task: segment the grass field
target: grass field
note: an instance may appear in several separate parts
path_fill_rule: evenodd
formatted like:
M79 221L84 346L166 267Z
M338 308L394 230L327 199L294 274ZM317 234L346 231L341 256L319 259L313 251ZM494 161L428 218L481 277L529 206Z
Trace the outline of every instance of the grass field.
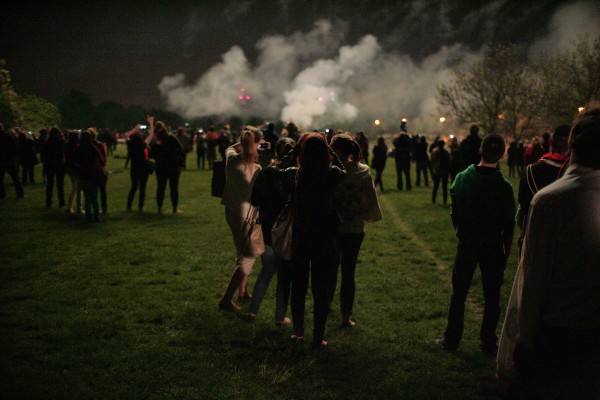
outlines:
M195 170L195 155L191 153L180 183L180 214L157 215L155 199L156 179L150 176L145 214L124 211L130 179L122 158L110 158L108 167L116 173L109 178L109 214L99 223L86 223L83 217L66 215L64 209L44 209L44 184L25 185L26 199L16 200L12 185L7 185L8 198L0 202L0 397L4 399L423 399L499 399L506 388L494 378L495 361L480 354L478 335L483 303L479 275L475 277L467 307L465 336L457 354L448 354L435 346L445 327L455 242L448 208L430 203L430 188L418 187L409 192L396 191L393 159L388 164L384 179L386 191L380 198L384 220L368 225L357 268L357 288L354 317L358 325L352 329L341 329L337 293L328 324L329 348L317 350L290 341L291 327L279 328L274 324L274 281L253 324L216 309L234 266L234 247L219 199L210 196L210 170ZM517 264L514 253L507 271L502 300L505 304ZM249 280L252 287L261 265L258 261ZM312 315L307 313L307 327L312 327ZM310 293L306 310L313 310ZM170 207L167 193L165 209ZM40 166L35 177L40 181Z

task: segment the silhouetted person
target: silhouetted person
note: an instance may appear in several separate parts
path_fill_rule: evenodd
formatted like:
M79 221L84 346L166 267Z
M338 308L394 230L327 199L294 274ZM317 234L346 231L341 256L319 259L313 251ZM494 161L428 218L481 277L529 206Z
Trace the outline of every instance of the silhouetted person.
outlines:
M431 154L431 158L432 174L434 182L432 194L432 203L435 204L436 202L437 193L440 183L442 187L443 203L445 206L447 203L447 190L450 168L450 154L444 149L445 143L443 140L438 140L434 149Z
M444 338L437 341L446 351L456 351L461 340L464 328L465 301L477 266L479 264L485 302L480 332L480 347L485 355L495 356L497 351L497 341L496 330L500 314L500 291L507 260L511 249L514 228L515 206L512 186L502 175L497 166L505 151L505 142L502 136L495 134L489 134L483 140L480 147L481 161L476 165L472 164L457 176L451 187L451 215L458 242L452 277L452 293L448 315L448 321Z
M24 192L18 174L17 154L18 138L4 130L4 126L0 122L0 199L4 199L6 197L6 193L4 183L4 174L8 173L12 180L17 194L17 198L24 198Z
M385 168L388 155L388 148L383 137L378 137L377 144L373 147L373 151L372 166L376 172L376 177L374 183L376 187L378 184L382 192L384 191L382 179L382 175Z
M64 207L66 203L64 196L64 177L66 173L66 168L64 158L64 146L65 142L63 134L59 127L53 126L50 130L47 138L42 148L44 164L44 168L46 173L46 208L50 208L52 205L53 190L56 182L57 193L59 202L59 207Z
M406 182L406 189L410 191L412 187L411 182L410 170L411 164L411 141L409 136L405 133L401 133L393 140L394 150L394 155L396 163L397 185L398 190L403 190L403 174Z
M532 142L526 149L524 166L532 164L538 161L539 159L545 152L544 148L541 143L538 137L534 137Z
M429 186L429 180L428 173L430 166L430 161L427 153L428 147L426 136L422 136L416 140L414 150L414 158L416 166L416 186L420 186L421 180L421 175L423 175L424 181L424 186Z
M479 163L481 155L480 155L479 151L482 141L478 134L479 130L479 126L476 124L472 124L469 129L470 133L467 137L460 142L460 147L463 170L471 165L476 165Z
M35 183L34 176L34 169L37 159L35 151L35 143L30 134L29 134L20 130L18 132L18 157L22 172L22 183L25 184L29 181L29 183Z
M515 177L516 173L518 160L519 156L519 151L517 145L518 145L516 141L511 142L507 151L507 164L509 168L509 177Z

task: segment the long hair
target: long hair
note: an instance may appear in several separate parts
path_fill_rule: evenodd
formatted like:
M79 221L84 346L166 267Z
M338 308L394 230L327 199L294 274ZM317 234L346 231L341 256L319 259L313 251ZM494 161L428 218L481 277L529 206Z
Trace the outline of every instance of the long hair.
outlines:
M245 165L249 165L257 162L259 158L256 144L259 143L262 137L261 131L257 128L253 126L248 125L243 128L240 140L241 148L241 153L242 159Z
M163 121L157 121L155 124L155 134L158 140L162 143L164 143L167 139L169 135L169 133L168 129L166 125Z
M56 126L52 126L46 139L47 142L58 142L65 139L62 132L60 128Z
M302 142L302 146L298 160L300 171L313 175L325 174L328 170L331 164L332 159L329 146L324 135L320 133L309 133Z

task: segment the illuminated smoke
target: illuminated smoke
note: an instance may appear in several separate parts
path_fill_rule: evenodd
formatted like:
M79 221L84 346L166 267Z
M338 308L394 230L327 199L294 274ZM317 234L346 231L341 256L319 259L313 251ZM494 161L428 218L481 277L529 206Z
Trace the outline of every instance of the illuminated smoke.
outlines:
M235 46L222 55L222 60L198 78L195 83L188 84L182 74L164 77L158 86L170 109L188 118L212 115L255 115L270 120L292 121L302 129L324 128L363 129L373 126L374 119L380 119L380 129L387 131L398 131L401 119L407 117L410 131L426 132L438 129L440 115L435 97L438 85L447 82L456 63L480 55L481 48L472 49L463 43L465 32L476 30L483 23L480 36L487 42L493 37L494 27L501 9L507 5L502 1L490 3L464 17L460 26L453 27L445 15L445 7L440 7L436 16L427 14L427 2L413 1L403 22L405 29L400 29L386 37L364 36L353 43L348 43L348 34L342 25L325 20L317 21L311 31L263 37L255 44L259 54L252 64L241 47ZM563 50L569 46L576 34L584 31L589 32L592 38L598 37L600 28L600 13L598 3L582 1L559 8L550 21L547 33L540 35L530 48L531 55L547 48ZM425 16L433 22L423 32L444 45L427 42L431 49L417 60L409 55L416 27ZM245 88L244 99L240 100L240 88ZM251 100L245 101L245 95L251 96Z

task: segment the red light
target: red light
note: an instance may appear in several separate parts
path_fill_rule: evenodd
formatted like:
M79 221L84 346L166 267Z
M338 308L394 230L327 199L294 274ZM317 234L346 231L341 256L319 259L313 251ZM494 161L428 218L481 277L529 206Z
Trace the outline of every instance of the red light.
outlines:
M245 88L241 88L241 92L245 92Z
M247 95L246 94L246 98L245 96L246 100L250 100L251 98L251 96Z
M245 97L240 95L239 98L239 100L243 100L244 98Z

